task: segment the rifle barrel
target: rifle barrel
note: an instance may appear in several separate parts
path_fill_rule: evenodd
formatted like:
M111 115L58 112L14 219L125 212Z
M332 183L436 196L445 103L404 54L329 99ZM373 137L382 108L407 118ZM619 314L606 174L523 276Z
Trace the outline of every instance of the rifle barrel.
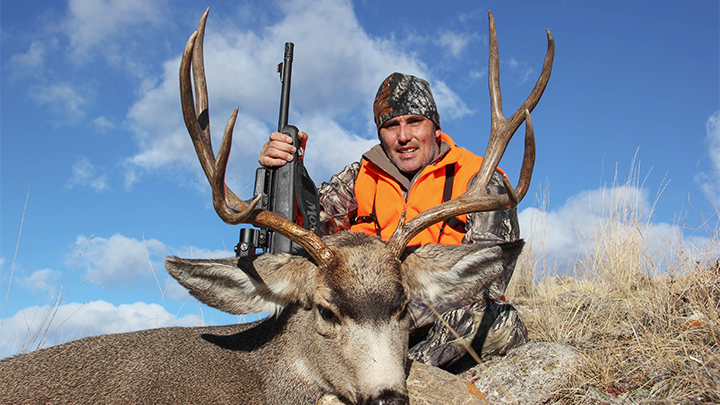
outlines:
M282 85L281 101L280 106L278 130L281 133L283 129L288 123L288 118L290 98L292 68L294 44L288 41L285 45L284 61L279 65L280 78Z

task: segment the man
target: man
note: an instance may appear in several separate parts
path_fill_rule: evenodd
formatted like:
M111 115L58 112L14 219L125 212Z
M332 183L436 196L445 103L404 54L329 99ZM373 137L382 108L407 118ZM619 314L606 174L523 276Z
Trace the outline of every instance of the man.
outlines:
M345 230L364 232L387 240L395 230L404 209L408 220L429 208L463 193L479 169L482 159L467 150L457 147L449 136L442 132L438 112L428 83L423 79L399 73L393 73L381 83L374 102L374 115L380 142L363 155L362 160L346 167L318 188L321 207L320 221L324 224L323 233L330 234ZM504 302L503 295L514 269L513 262L487 291L479 291L474 301L446 303L435 308L466 344L470 343L483 358L502 353L527 341L527 330L514 309ZM410 305L411 328L409 357L414 360L459 372L473 364L462 344L419 298L414 298ZM412 239L408 246L425 244L492 243L519 239L519 230L516 209L502 211L468 214L429 227ZM279 166L290 160L295 150L290 137L274 131L262 151L258 162L265 167ZM497 170L488 189L493 194L505 194L501 172ZM303 153L308 138L307 134L299 132L300 148Z

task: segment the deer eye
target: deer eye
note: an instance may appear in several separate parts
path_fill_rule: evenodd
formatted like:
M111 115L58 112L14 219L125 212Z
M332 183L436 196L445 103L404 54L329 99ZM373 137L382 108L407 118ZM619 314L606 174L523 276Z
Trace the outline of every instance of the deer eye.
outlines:
M318 305L317 308L318 312L322 318L324 320L328 322L338 324L340 323L338 319L332 311L324 306Z

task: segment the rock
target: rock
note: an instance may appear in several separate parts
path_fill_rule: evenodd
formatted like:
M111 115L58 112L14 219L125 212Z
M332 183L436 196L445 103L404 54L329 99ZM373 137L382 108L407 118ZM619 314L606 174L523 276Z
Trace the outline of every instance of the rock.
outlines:
M461 374L460 377L471 381L477 389L483 393L488 403L493 404L541 404L548 400L551 396L583 362L582 356L573 348L554 343L540 342L533 342L513 349L504 356L495 357Z
M485 405L488 403L482 393L472 383L467 380L435 367L413 362L411 370L407 380L407 383L411 405L439 405L443 404L472 405Z
M436 367L426 365L413 361L407 382L410 405L487 405L482 393L475 388L470 382ZM328 394L322 397L317 405L345 405L336 396Z
M703 313L697 310L693 311L691 310L692 314L690 316L680 319L680 326L684 329L701 329L707 325L708 321L708 317Z
M515 404L526 405L541 404L548 400L551 396L583 362L582 356L573 348L554 343L540 342L533 342L513 349L503 356L495 357L457 376L435 367L413 362L407 382L411 405L462 405ZM335 396L325 395L317 405L344 405Z

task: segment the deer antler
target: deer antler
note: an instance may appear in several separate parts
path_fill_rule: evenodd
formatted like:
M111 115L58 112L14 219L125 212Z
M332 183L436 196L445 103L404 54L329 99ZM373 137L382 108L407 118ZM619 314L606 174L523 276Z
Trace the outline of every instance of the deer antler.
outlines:
M403 219L388 242L390 249L399 257L411 239L426 228L438 222L460 215L475 212L501 210L515 207L524 197L529 187L535 159L535 148L534 133L530 114L542 96L550 77L555 49L554 41L551 33L547 30L548 46L541 74L530 95L515 113L509 118L505 119L502 110L502 99L499 80L499 57L496 30L493 14L489 11L489 71L488 76L491 105L491 131L485 156L475 181L467 191L456 198L424 211L405 224ZM488 195L486 189L505 151L510 140L524 120L526 122L525 151L517 188L511 186L507 177L503 175L503 181L507 194L501 195Z
M299 244L309 253L319 266L328 265L332 260L332 252L319 236L274 213L256 208L260 195L247 203L235 195L225 184L225 173L232 142L232 134L238 111L237 107L226 125L220 148L216 159L212 149L209 125L208 101L203 59L203 42L205 26L209 11L209 7L203 15L198 25L198 30L191 35L184 50L180 68L180 85L181 101L184 120L193 143L199 160L213 191L213 202L216 212L223 221L229 224L247 223L274 231ZM192 67L198 115L195 108L191 80L191 65Z

